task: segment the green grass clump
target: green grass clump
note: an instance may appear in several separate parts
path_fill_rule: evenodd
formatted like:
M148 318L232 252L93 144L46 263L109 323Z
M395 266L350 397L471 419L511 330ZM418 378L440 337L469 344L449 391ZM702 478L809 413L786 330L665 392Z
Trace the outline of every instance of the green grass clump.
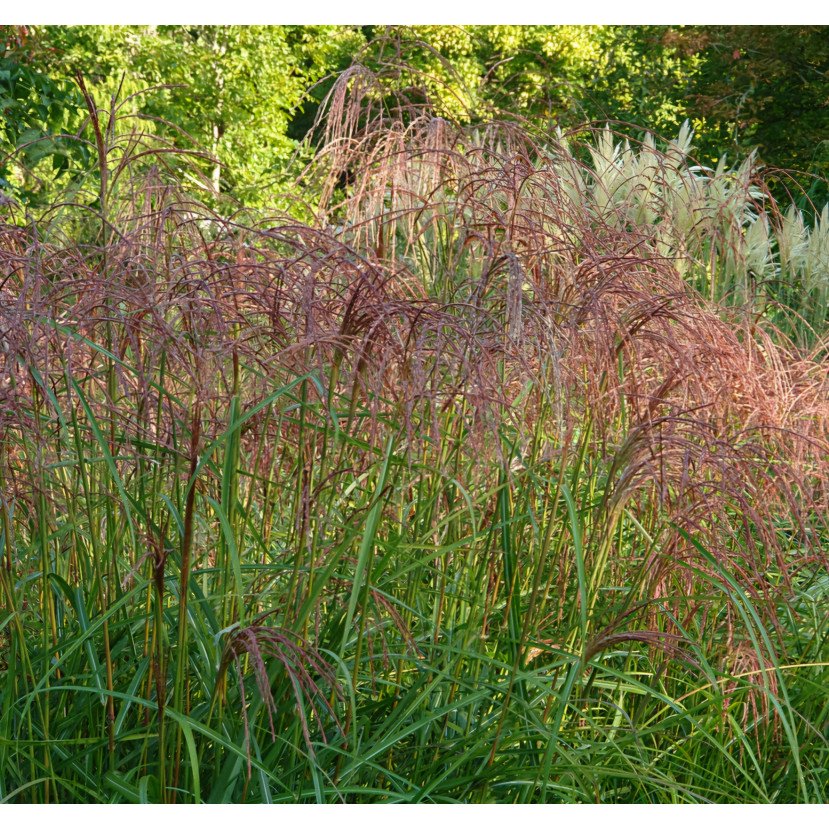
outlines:
M602 138L588 167L561 142L538 143L510 125L469 131L423 116L374 120L343 96L349 78L333 92L327 144L314 169L321 195L317 222L224 220L177 194L158 170L129 172L136 145L92 117L100 157L95 199L30 225L0 227L0 538L3 605L0 632L0 802L820 802L827 798L829 755L826 631L829 395L818 309L801 341L785 325L803 314L784 302L797 269L792 264L778 293L723 291L700 275L719 273L720 250L692 218L684 237L677 213L656 215L640 194L680 199L683 186L702 188L705 215L723 178L683 168L685 153L622 155ZM647 157L663 164L664 180L626 171ZM746 245L759 218L729 226Z

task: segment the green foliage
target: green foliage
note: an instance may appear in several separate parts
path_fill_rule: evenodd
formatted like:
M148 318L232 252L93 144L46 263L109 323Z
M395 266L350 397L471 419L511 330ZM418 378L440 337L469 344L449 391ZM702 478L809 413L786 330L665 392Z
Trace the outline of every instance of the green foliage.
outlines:
M700 59L695 56L685 57L665 42L658 27L578 26L500 26L455 27L437 26L392 27L367 54L370 58L405 61L405 67L423 72L425 84L451 116L483 119L504 114L548 125L574 127L590 121L620 121L662 132L674 132L688 115L681 96L687 79L694 74Z
M112 95L135 97L128 111L142 116L147 131L211 156L200 166L214 193L230 193L246 205L259 206L276 198L285 188L288 163L300 147L288 134L289 121L301 110L308 88L355 50L355 34L342 27L184 26L83 26L36 28L30 50L49 75L66 85L68 73L81 72L100 106L106 106Z
M671 40L681 52L698 56L699 69L690 80L686 98L707 124L705 139L709 154L716 148L743 154L756 147L761 162L793 172L820 209L826 200L825 180L829 174L829 154L825 137L829 128L829 29L819 26L728 26L724 27L691 27L671 33ZM791 188L793 183L784 176L780 183Z
M647 130L663 135L674 134L687 119L695 130L700 160L715 165L726 151L739 161L755 149L762 164L789 170L796 178L782 177L776 193L802 186L820 209L826 198L827 157L825 136L829 127L827 43L826 27L686 26L485 26L469 27L421 26L390 28L374 35L364 58L373 69L382 60L398 62L423 74L420 81L450 116L474 121L502 114L519 117L543 126L558 125L568 130L588 122L600 125L608 122L637 139Z
M0 193L27 205L43 204L55 191L49 183L60 180L71 170L84 169L89 159L89 153L84 145L70 138L80 124L82 99L73 81L65 77L53 77L40 70L27 54L27 31L20 27L4 26L0 28L0 140Z
M611 124L638 140L648 131L670 136L687 120L695 131L698 159L714 167L725 152L738 161L756 149L759 163L789 170L770 183L779 198L789 190L800 207L818 213L826 198L827 40L824 27L499 26L336 27L127 26L33 27L21 35L19 27L8 27L0 81L4 84L6 153L23 143L15 192L44 201L57 190L49 181L70 171L87 173L90 158L83 145L49 137L77 130L81 102L72 75L80 70L101 107L116 93L138 94L129 108L148 117L144 128L178 144L205 152L200 187L231 195L242 204L256 207L275 203L310 154L302 142L331 83L330 73L345 69L353 59L388 77L391 88L404 89L451 119L475 124L496 117L518 118L544 129ZM32 178L39 161L47 157L54 168L44 183Z

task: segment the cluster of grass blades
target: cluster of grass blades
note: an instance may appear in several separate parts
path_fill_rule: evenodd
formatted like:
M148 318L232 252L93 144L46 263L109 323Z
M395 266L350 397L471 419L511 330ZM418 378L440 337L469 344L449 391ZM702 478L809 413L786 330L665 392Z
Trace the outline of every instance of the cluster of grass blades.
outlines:
M0 578L0 802L822 802L829 786L827 595L829 385L819 339L806 351L754 304L722 305L682 278L700 264L695 250L667 251L663 228L621 199L596 205L600 180L619 193L616 175L587 167L560 141L540 143L512 125L467 129L392 104L364 73L352 71L331 92L326 143L306 180L319 188L319 219L307 225L286 217L234 220L212 214L169 185L162 165L89 100L99 164L92 192L41 222L0 225Z

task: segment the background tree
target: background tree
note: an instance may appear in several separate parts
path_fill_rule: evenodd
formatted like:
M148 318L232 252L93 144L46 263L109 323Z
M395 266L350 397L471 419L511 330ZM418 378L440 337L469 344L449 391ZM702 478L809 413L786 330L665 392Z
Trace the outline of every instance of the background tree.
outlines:
M145 117L142 127L184 146L203 150L202 178L209 182L204 198L227 194L250 206L274 203L298 170L290 161L307 159L310 148L301 143L337 73L355 61L384 74L389 84L405 87L437 111L466 124L498 117L517 117L543 130L559 126L566 130L608 124L638 140L648 131L672 137L686 119L695 130L694 153L702 163L714 166L725 152L734 162L756 148L759 160L769 168L797 171L795 177L777 172L778 196L788 187L801 202L826 200L825 178L829 172L829 39L826 27L502 26L278 26L85 26L77 27L4 27L0 73L3 119L3 189L33 203L71 170L89 163L83 144L57 137L80 129L84 112L71 75L79 70L102 106L118 88L124 97L141 92L129 105ZM13 177L8 154L15 151L21 166Z
M31 32L25 26L1 26L0 31L0 172L0 193L27 206L34 206L46 199L54 182L62 178L74 168L85 168L90 158L85 144L66 138L79 127L82 110L82 99L77 87L68 76L45 71L32 49Z
M771 166L800 173L796 179L813 199L825 202L827 193L824 179L829 175L829 28L818 26L727 26L723 27L692 27L668 30L663 38L697 60L697 71L691 76L686 101L704 119L706 127L703 137L709 153L713 155L715 147L742 155L755 148L761 161ZM779 184L793 183L787 176L782 176Z
M204 163L214 194L229 193L248 206L264 203L286 184L286 168L300 144L287 133L290 119L300 111L309 87L356 50L359 34L350 27L143 26L79 26L37 28L27 46L30 61L38 66L44 76L66 82L73 72L81 72L99 103L105 105L117 88L122 99L136 94L131 108L142 115L145 129L174 140L178 144L205 151L213 159Z

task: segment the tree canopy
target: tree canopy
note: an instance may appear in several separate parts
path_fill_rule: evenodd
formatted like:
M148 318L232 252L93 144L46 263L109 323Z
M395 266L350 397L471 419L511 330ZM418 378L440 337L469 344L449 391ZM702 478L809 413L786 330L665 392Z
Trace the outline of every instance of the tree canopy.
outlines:
M86 114L74 77L79 72L101 106L117 95L144 118L142 128L205 154L200 166L208 190L229 194L246 206L267 203L282 191L310 150L301 143L335 74L357 61L370 69L398 67L398 82L424 90L432 105L449 117L465 123L515 116L543 130L555 126L567 130L608 123L637 139L650 132L672 137L687 119L695 131L695 152L702 163L715 164L725 152L734 161L756 149L759 161L772 169L791 170L798 175L779 174L780 186L796 186L816 200L826 200L825 178L829 172L829 38L825 27L500 26L439 26L147 26L3 27L0 31L0 101L2 105L0 187L16 199L35 204L55 181L89 165L88 147L67 137L78 131Z

